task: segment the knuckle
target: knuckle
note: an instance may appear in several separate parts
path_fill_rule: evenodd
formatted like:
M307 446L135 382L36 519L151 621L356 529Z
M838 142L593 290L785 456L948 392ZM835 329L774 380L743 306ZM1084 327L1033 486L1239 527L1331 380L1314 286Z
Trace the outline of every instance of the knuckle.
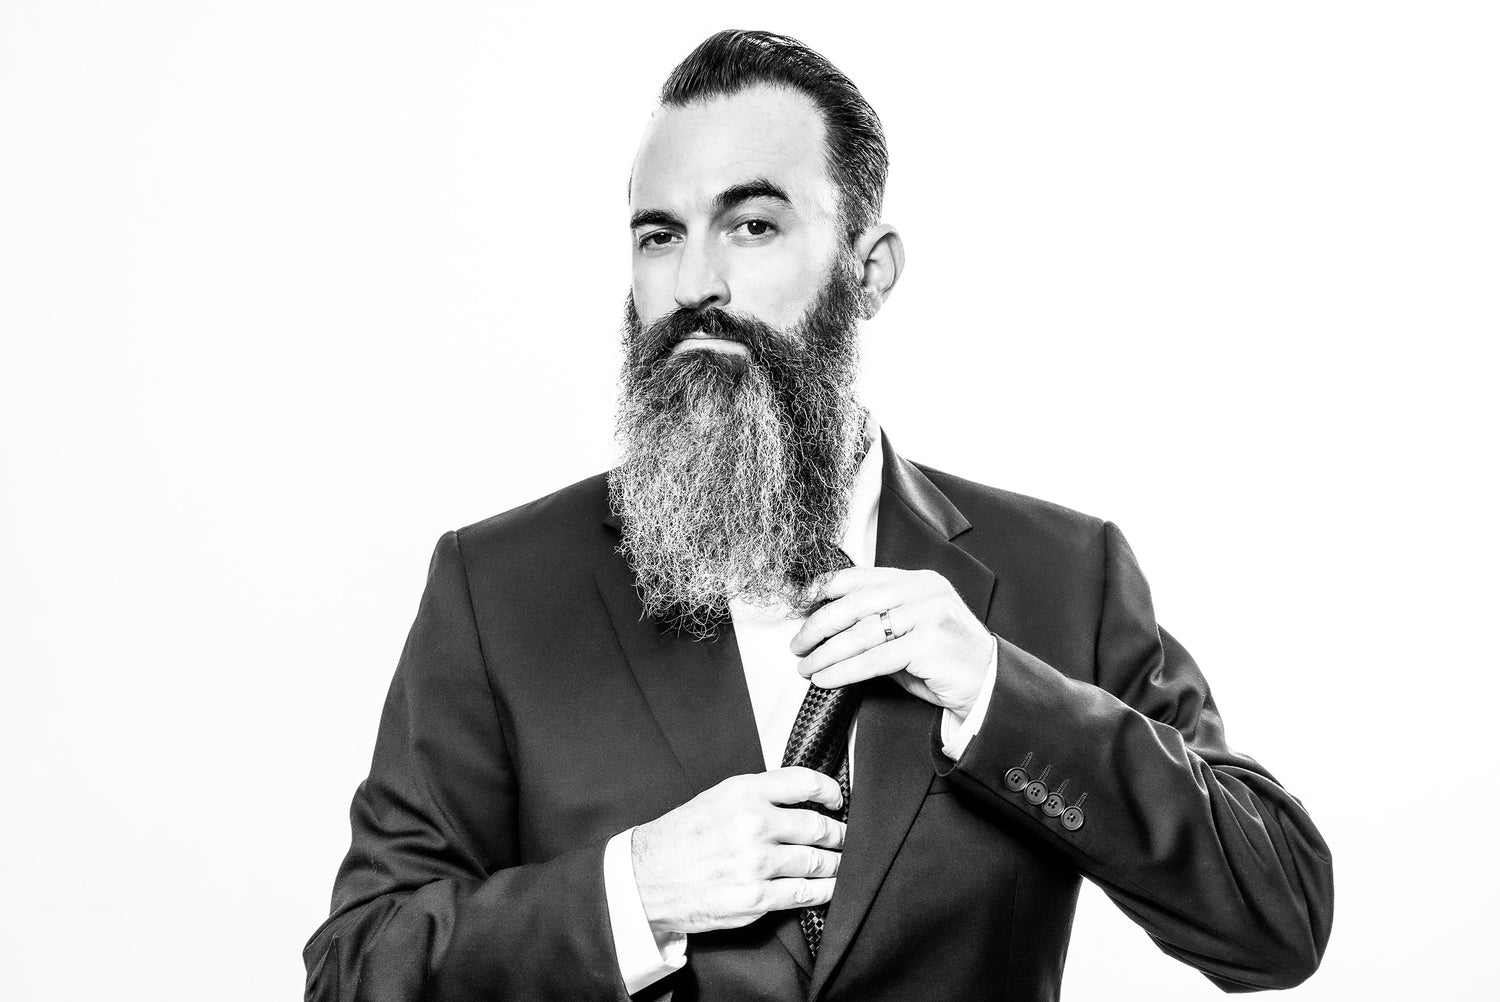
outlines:
M766 881L759 881L754 884L747 886L744 903L746 912L763 913L771 908L770 891L770 884Z
M752 841L761 841L766 834L769 826L768 818L760 811L746 809L738 813L732 822L735 830L746 839Z
M735 884L725 889L722 897L724 906L733 915L745 915L761 910L763 895L760 883L743 882Z

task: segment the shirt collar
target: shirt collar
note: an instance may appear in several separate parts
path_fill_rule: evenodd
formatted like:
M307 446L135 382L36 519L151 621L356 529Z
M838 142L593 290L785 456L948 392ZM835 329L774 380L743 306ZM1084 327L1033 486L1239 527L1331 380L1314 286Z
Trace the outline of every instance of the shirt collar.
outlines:
M880 428L872 415L867 414L865 429L866 449L851 493L849 509L841 539L841 547L855 566L866 567L874 566L876 543L878 508L883 472L883 452L880 442Z

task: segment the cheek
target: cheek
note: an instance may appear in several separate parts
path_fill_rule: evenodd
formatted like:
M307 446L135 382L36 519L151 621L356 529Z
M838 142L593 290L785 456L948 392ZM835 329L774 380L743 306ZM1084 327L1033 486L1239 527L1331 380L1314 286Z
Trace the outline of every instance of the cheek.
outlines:
M781 252L767 250L760 253L749 253L738 256L730 281L732 307L744 311L783 331L801 321L822 288L828 274L830 263L807 253L803 249L789 246Z
M637 261L632 271L631 291L637 314L643 325L647 326L674 310L676 306L671 272L657 261Z

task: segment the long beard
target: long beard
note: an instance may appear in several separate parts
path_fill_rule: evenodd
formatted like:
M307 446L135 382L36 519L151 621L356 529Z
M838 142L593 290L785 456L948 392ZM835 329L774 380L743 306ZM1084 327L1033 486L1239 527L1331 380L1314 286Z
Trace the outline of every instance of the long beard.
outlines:
M804 319L789 332L718 310L679 310L644 329L631 301L627 303L622 393L615 428L621 459L609 478L611 505L623 523L621 549L631 568L646 612L665 624L697 636L710 636L727 616L731 597L764 607L782 605L795 614L807 612L819 577L840 565L839 547L864 441L865 412L855 397L858 322L864 312L852 259L842 258ZM681 338L697 330L745 344L745 356L706 349L671 352Z

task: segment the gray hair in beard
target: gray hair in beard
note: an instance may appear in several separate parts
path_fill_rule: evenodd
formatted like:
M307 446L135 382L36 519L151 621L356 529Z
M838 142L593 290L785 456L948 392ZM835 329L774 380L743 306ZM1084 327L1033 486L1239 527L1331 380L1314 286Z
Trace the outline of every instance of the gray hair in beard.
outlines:
M839 549L859 460L863 456L865 412L856 397L858 323L865 313L854 257L846 252L803 319L789 332L717 309L676 311L645 329L629 299L624 329L625 357L616 426L620 461L609 477L610 504L623 523L620 550L630 566L647 613L667 625L699 637L709 637L727 617L730 597L764 607L779 604L804 615L814 602L818 578L842 564ZM678 341L697 330L746 345L745 356L700 349L671 354Z

